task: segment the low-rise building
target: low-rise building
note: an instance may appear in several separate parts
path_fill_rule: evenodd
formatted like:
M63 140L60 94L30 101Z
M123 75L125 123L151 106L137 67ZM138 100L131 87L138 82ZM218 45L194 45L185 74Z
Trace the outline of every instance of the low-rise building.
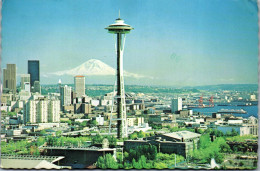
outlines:
M57 146L44 146L40 148L46 152L44 153L48 156L64 156L65 158L61 160L60 161L60 165L63 166L71 166L73 170L74 169L78 168L85 168L96 163L99 157L110 153L111 154L115 157L116 153L116 149L115 148L111 148L105 147L107 148L89 147L71 147L67 146L63 147Z
M168 153L174 153L185 156L186 157L189 151L197 148L197 146L199 139L201 135L199 134L188 131L178 131L180 132L175 132L157 135L151 137L147 137L145 140L128 140L124 141L124 145L126 150L129 151L129 150L137 147L137 146L146 145L156 145L158 149L159 152Z

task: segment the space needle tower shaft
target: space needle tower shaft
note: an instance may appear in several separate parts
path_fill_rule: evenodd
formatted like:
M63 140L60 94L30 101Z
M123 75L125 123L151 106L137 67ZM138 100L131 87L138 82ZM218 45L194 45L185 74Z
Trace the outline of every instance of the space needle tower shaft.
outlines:
M123 68L123 56L125 40L125 35L130 32L133 28L129 25L125 24L123 20L119 17L120 18L116 19L115 23L110 25L106 28L104 29L107 29L109 33L116 34L117 38L116 43L117 63L117 113L117 137L119 138L123 138L128 136L127 131L127 126L125 97L124 85Z

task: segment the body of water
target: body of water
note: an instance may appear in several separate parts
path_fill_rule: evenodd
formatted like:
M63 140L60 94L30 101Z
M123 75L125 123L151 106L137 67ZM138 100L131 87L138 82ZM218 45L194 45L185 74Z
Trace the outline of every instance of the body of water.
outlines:
M211 117L212 113L217 113L219 110L224 109L233 109L237 110L242 109L248 112L245 114L232 114L235 116L246 118L250 117L248 116L253 116L257 118L258 118L258 106L214 106L216 107L208 108L191 108L193 111L202 113L204 115L210 115Z

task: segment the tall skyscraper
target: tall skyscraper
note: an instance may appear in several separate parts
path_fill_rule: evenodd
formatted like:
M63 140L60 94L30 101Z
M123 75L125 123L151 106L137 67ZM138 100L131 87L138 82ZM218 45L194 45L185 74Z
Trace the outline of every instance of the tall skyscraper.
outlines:
M30 84L30 74L22 74L21 77L21 89L24 90L25 88L25 87L24 83L29 82Z
M133 28L129 25L125 24L123 20L120 17L120 12L119 14L119 18L117 19L116 19L115 23L110 25L106 28L104 29L107 29L109 33L116 34L117 36L116 46L117 58L117 111L118 115L117 116L117 137L119 138L123 138L128 136L127 125L125 97L124 85L123 68L123 55L125 42L125 38L126 34L130 32Z
M172 99L172 103L171 107L172 109L172 113L174 113L178 111L182 110L182 99L183 98L180 97Z
M36 81L40 81L40 69L39 62L40 64L39 60L28 60L28 74L30 74L30 83L31 87L34 86L34 82Z
M16 92L16 64L7 64L7 68L5 69L3 69L3 88L7 88L13 92Z
M60 89L60 103L61 101L60 105L62 110L63 110L63 106L67 106L71 104L71 96L72 88L70 86L64 85L66 86L62 86Z
M83 97L81 96L85 95L85 77L83 76L79 75L74 77L74 82L76 97Z

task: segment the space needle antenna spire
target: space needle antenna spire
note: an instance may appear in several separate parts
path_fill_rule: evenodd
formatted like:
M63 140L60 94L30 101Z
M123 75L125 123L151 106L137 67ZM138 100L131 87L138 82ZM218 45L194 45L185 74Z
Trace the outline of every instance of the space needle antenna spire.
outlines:
M125 35L130 32L133 28L129 25L124 23L124 20L120 18L120 9L119 12L119 18L114 21L116 22L112 24L105 28L106 29L107 29L109 33L116 34L117 37L116 44L117 64L117 96L116 94L117 102L117 119L115 119L117 122L117 138L121 138L128 137L127 124L126 108L125 97L124 83L123 70L123 56L125 40ZM110 126L111 128L111 123Z

